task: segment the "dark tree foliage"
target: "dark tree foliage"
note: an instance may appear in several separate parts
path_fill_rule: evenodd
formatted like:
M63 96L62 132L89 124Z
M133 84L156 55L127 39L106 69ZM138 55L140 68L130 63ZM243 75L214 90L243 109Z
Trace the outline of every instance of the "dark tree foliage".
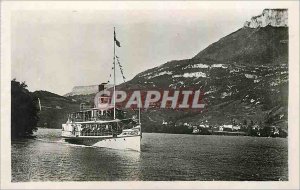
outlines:
M32 136L33 132L37 130L38 114L37 116L38 112L37 101L27 89L26 90L27 86L24 82L20 83L14 79L11 82L11 138L19 138L28 137Z

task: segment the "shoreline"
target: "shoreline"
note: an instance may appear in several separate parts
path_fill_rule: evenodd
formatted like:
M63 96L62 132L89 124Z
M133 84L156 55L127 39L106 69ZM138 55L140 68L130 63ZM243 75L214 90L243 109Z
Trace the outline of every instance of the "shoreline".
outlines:
M216 136L243 136L258 137L262 137L283 138L287 138L288 136L287 137L273 136L262 136L254 135L250 135L246 132L242 132L236 131L237 132L223 131L213 131L208 134L194 133L176 133L160 132L142 132L145 133L149 133L166 134L178 134L195 135L199 135ZM60 130L62 129L56 128L48 128L38 127L38 129L49 129Z

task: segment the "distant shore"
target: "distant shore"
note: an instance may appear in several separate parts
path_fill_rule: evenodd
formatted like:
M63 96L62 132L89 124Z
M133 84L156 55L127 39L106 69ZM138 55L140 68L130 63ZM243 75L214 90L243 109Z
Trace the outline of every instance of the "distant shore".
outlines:
M252 134L242 131L217 131L209 130L205 133L191 133L193 132L187 133L180 133L162 132L153 132L145 131L142 133L150 133L167 134L182 134L199 135L208 135L225 136L248 136L265 137L275 137L286 138L287 136L274 135L264 136L266 135L261 135L258 133L252 133ZM50 128L38 127L38 129L51 129L60 130L62 129L56 128Z

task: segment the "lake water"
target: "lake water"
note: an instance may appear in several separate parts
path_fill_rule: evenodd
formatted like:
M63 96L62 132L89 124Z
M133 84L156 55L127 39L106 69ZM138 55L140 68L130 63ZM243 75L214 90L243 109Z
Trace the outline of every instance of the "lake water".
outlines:
M60 130L54 129L39 129L37 133L37 139L32 139L12 142L12 182L29 181L109 181L113 180L122 181L131 181L140 180L144 181L197 180L232 180L236 181L243 180L254 180L259 181L264 180L288 180L288 139L280 138L267 138L232 136L208 136L192 135L143 133L142 142L142 152L129 151L74 145L69 144L63 141L60 137Z

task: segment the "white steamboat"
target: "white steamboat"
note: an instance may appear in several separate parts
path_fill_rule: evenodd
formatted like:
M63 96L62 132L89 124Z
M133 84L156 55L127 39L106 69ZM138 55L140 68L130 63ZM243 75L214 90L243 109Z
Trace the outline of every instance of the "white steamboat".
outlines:
M105 102L110 102L110 105L104 108L103 107L99 107L97 103L95 103L94 107L89 109L82 109L77 112L69 114L68 121L64 124L62 124L62 136L66 142L83 145L101 147L109 148L114 149L128 149L133 150L140 151L140 147L142 134L141 128L140 117L140 111L139 109L138 119L136 115L136 117L126 118L126 112L116 109L115 99L116 83L116 68L115 70L116 62L116 58L119 58L115 54L115 43L120 47L120 43L116 40L115 31L114 34L114 57L113 68L114 74L113 93L114 91L113 101L110 101L110 97L98 97L100 101ZM105 84L101 84L99 87L99 92L105 89Z

